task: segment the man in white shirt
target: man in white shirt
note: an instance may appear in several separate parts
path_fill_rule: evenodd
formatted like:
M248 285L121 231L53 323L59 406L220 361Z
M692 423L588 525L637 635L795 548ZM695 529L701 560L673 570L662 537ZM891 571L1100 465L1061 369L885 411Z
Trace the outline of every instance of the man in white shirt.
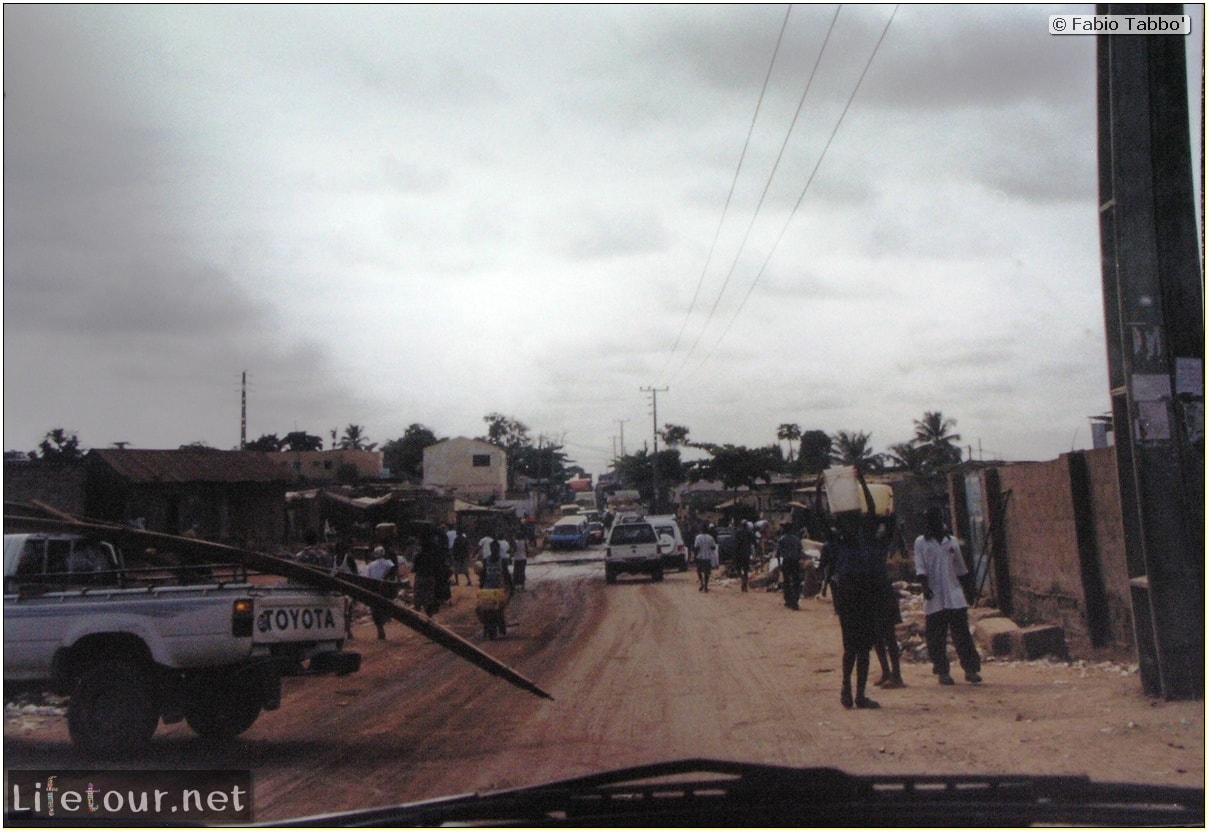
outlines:
M947 652L947 639L950 634L966 679L971 684L981 684L980 658L969 630L966 598L959 578L968 572L958 544L952 536L947 534L941 510L933 506L925 512L926 532L915 540L914 557L916 574L924 589L927 647L933 670L942 685L954 685Z
M693 546L699 581L699 591L708 592L709 579L713 568L718 565L717 543L714 537L704 530L695 537Z

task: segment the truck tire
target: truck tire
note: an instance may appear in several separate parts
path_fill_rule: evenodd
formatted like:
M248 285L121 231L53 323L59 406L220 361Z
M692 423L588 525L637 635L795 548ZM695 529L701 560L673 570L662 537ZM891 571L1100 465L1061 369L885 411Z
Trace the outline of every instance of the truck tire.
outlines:
M141 750L148 744L159 722L159 711L154 694L151 673L140 664L124 659L116 659L89 665L80 676L68 704L67 717L69 733L74 744L84 755L107 758L126 756Z
M605 565L605 579L607 584L614 584L616 581L616 574L614 569L608 564Z
M231 739L248 730L260 715L262 708L262 698L260 690L247 679L237 678L219 682L208 688L205 694L192 703L185 714L185 721L194 732L205 739L224 740Z

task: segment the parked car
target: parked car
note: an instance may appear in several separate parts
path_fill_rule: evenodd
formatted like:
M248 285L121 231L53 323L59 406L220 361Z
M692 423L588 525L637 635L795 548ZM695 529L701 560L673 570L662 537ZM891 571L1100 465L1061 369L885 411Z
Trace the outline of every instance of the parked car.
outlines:
M588 527L588 536L590 544L596 544L603 543L605 539L605 531L603 523L599 522L589 522Z
M552 528L549 537L549 545L551 549L586 549L588 545L588 521L583 516L571 515L559 519Z
M688 550L678 524L674 515L660 515L658 516L649 516L645 519L653 525L662 542L667 543L669 538L672 545L671 550L663 553L663 564L665 568L675 569L682 572L687 571L688 567Z

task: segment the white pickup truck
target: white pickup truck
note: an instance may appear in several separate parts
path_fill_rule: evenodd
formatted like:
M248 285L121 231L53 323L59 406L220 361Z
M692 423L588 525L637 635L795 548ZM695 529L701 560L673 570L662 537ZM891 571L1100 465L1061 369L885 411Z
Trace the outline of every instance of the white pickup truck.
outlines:
M128 568L117 546L85 534L5 534L4 539L4 686L35 686L70 697L66 714L72 742L87 755L107 757L132 753L149 742L161 719L167 724L185 720L194 731L206 738L231 738L248 729L262 712L281 705L281 677L290 675L357 672L360 655L343 649L346 635L344 598L339 594L288 584L276 576L255 576L239 565Z

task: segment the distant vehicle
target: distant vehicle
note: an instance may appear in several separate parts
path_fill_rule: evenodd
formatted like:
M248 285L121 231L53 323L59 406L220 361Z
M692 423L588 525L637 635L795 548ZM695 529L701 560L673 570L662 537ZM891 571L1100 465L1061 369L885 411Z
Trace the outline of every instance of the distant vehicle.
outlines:
M665 568L673 568L681 572L688 571L688 550L678 524L674 515L657 515L644 518L654 526L657 534L664 543L669 538L673 546L671 550L663 554L663 564Z
M551 549L586 549L588 545L588 520L580 515L570 515L559 519L550 530L549 543Z
M578 514L580 510L580 507L578 503L568 503L560 505L560 514L563 516L573 516Z
M589 544L594 544L603 543L605 539L605 532L603 523L599 522L589 522L588 527Z
M652 523L644 520L615 523L610 531L606 548L605 571L606 583L613 584L619 574L648 574L653 581L663 581L663 554L672 549L672 543L662 543Z

